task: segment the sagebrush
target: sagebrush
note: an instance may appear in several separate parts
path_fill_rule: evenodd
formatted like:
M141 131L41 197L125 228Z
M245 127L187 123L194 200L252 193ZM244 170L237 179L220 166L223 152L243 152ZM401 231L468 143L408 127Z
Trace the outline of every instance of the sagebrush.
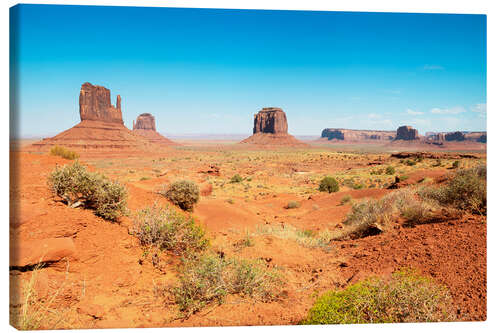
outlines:
M249 296L264 301L270 301L277 297L282 280L276 270L266 268L262 262L231 258L222 258L216 254L207 253L197 258L192 257L185 260L180 273L179 284L171 289L180 310L187 316L191 315L211 303L222 304L228 294L238 294L242 296Z
M126 188L120 183L113 181L98 173L89 171L77 161L70 165L66 165L62 167L58 167L49 175L48 182L49 186L54 193L65 201L69 206L74 207L82 206L96 210L95 214L109 220L114 220L127 212L126 206L127 194Z
M79 158L79 154L64 147L56 145L50 149L50 154L55 156L59 156L65 158L65 159L74 160Z
M137 236L143 246L156 246L161 250L170 251L177 255L185 255L205 250L209 244L208 240L205 236L205 232L203 228L196 224L192 217L188 217L170 208L163 208L155 204L152 206L141 210L136 213L134 217L132 230L133 234Z
M198 186L194 182L185 180L181 180L173 183L165 190L161 193L164 195L173 203L178 206L183 210L192 211L195 204L199 201L200 195L200 191Z

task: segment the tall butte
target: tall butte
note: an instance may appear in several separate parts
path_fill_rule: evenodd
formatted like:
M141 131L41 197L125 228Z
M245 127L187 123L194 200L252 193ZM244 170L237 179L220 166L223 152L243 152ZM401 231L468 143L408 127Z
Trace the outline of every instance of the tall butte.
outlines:
M124 126L121 108L121 96L117 95L116 106L111 105L110 90L104 87L87 83L82 84L79 99L79 103L80 123L69 129L53 137L44 139L35 143L31 146L37 150L46 150L53 146L58 145L74 149L79 151L96 150L106 151L113 150L130 150L134 151L141 150L146 150L148 151L158 149L157 145L153 144L145 138L135 133Z
M273 107L264 108L254 115L254 120L253 135L240 142L246 144L269 145L292 146L306 146L308 145L298 140L293 136L288 133L288 127L286 114L281 108Z
M141 113L133 123L133 132L138 134L144 137L149 141L153 143L164 145L176 145L178 144L168 139L160 134L156 130L156 126L155 119L153 115L149 113Z

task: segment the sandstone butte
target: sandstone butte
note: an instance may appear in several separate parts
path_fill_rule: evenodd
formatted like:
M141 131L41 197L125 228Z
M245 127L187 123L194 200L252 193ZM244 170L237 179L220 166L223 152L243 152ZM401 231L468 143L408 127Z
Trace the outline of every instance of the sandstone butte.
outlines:
M142 136L146 138L150 142L155 144L164 145L178 145L178 144L168 139L160 134L156 130L156 126L155 119L153 115L149 113L141 113L133 123L133 132Z
M298 140L293 136L288 133L288 126L286 114L281 108L273 107L264 108L254 115L254 120L253 135L240 142L246 144L251 144L271 146L277 145L278 146L306 146L308 145Z
M133 151L152 151L161 149L161 147L129 129L124 126L121 107L121 96L117 95L116 106L111 105L110 90L102 86L94 85L87 83L82 84L79 99L79 103L80 123L69 129L51 138L46 138L31 145L26 150L35 149L33 150L45 151L56 145L62 146L79 151L99 150L100 151L128 150Z

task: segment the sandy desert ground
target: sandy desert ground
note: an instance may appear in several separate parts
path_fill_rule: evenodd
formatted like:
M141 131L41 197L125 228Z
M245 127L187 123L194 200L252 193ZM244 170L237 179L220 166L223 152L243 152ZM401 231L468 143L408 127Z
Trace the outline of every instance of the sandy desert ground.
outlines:
M435 158L424 158L414 165L407 165L386 150L363 151L354 146L343 147L313 144L307 147L263 149L225 142L184 141L182 146L173 146L160 153L81 153L80 163L125 185L128 191L129 216L122 216L115 222L106 221L87 209L69 207L50 191L46 178L56 167L74 162L44 152L11 151L11 253L25 253L48 244L63 252L65 244L70 244L69 255L46 263L41 267L30 265L10 268L11 291L10 304L12 322L17 324L27 308L44 319L37 321L41 328L86 328L243 325L280 325L297 324L306 317L317 296L329 290L340 289L371 276L386 276L403 267L411 267L449 288L456 321L486 320L486 216L475 214L443 215L429 223L408 227L401 219L390 231L357 239L331 240L325 236L342 230L344 221L353 204L367 198L380 198L394 190L388 189L398 175L401 180L397 187L403 188L420 185L441 186L454 171L452 163L459 159L461 170L486 163L486 152L440 155L438 167ZM272 301L264 301L248 296L228 295L221 304L213 301L191 316L183 315L169 293L170 288L179 282L180 256L153 248L145 249L131 231L134 213L155 203L183 212L158 193L161 188L179 179L193 180L200 187L202 195L192 214L197 224L203 226L210 241L210 250L225 257L256 260L268 269L278 270L283 282ZM332 194L318 191L318 183L326 174L335 177L340 182L340 191ZM397 172L392 176L378 171L392 165ZM241 176L242 182L229 182L236 173ZM291 200L298 203L298 208L286 209ZM340 202L348 195L353 199L346 203Z

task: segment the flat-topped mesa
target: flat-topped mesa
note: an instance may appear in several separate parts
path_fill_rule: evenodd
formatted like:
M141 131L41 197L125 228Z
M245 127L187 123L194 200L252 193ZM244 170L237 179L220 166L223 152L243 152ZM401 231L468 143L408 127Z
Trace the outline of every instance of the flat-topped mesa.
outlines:
M329 140L354 141L376 140L377 141L389 141L394 139L396 135L395 131L369 130L357 130L338 128L326 128L322 131L321 138L326 138Z
M280 134L288 134L288 127L286 115L284 111L280 108L274 107L265 107L256 114L254 116L254 124L253 133L255 134L259 133Z
M456 131L452 132L430 132L426 133L426 140L444 142L471 142L486 143L487 139L487 133L483 131L479 132L473 132Z
M105 122L123 124L123 121L121 109L121 97L117 95L116 107L111 104L110 90L104 87L96 85L95 86L87 82L81 85L79 100L79 109L81 121L88 120Z
M395 141L396 140L401 140L408 141L419 140L420 138L417 129L415 129L410 126L401 126L397 129Z
M138 116L136 121L134 121L133 126L133 130L139 129L156 131L155 119L154 116L149 113L143 113Z

